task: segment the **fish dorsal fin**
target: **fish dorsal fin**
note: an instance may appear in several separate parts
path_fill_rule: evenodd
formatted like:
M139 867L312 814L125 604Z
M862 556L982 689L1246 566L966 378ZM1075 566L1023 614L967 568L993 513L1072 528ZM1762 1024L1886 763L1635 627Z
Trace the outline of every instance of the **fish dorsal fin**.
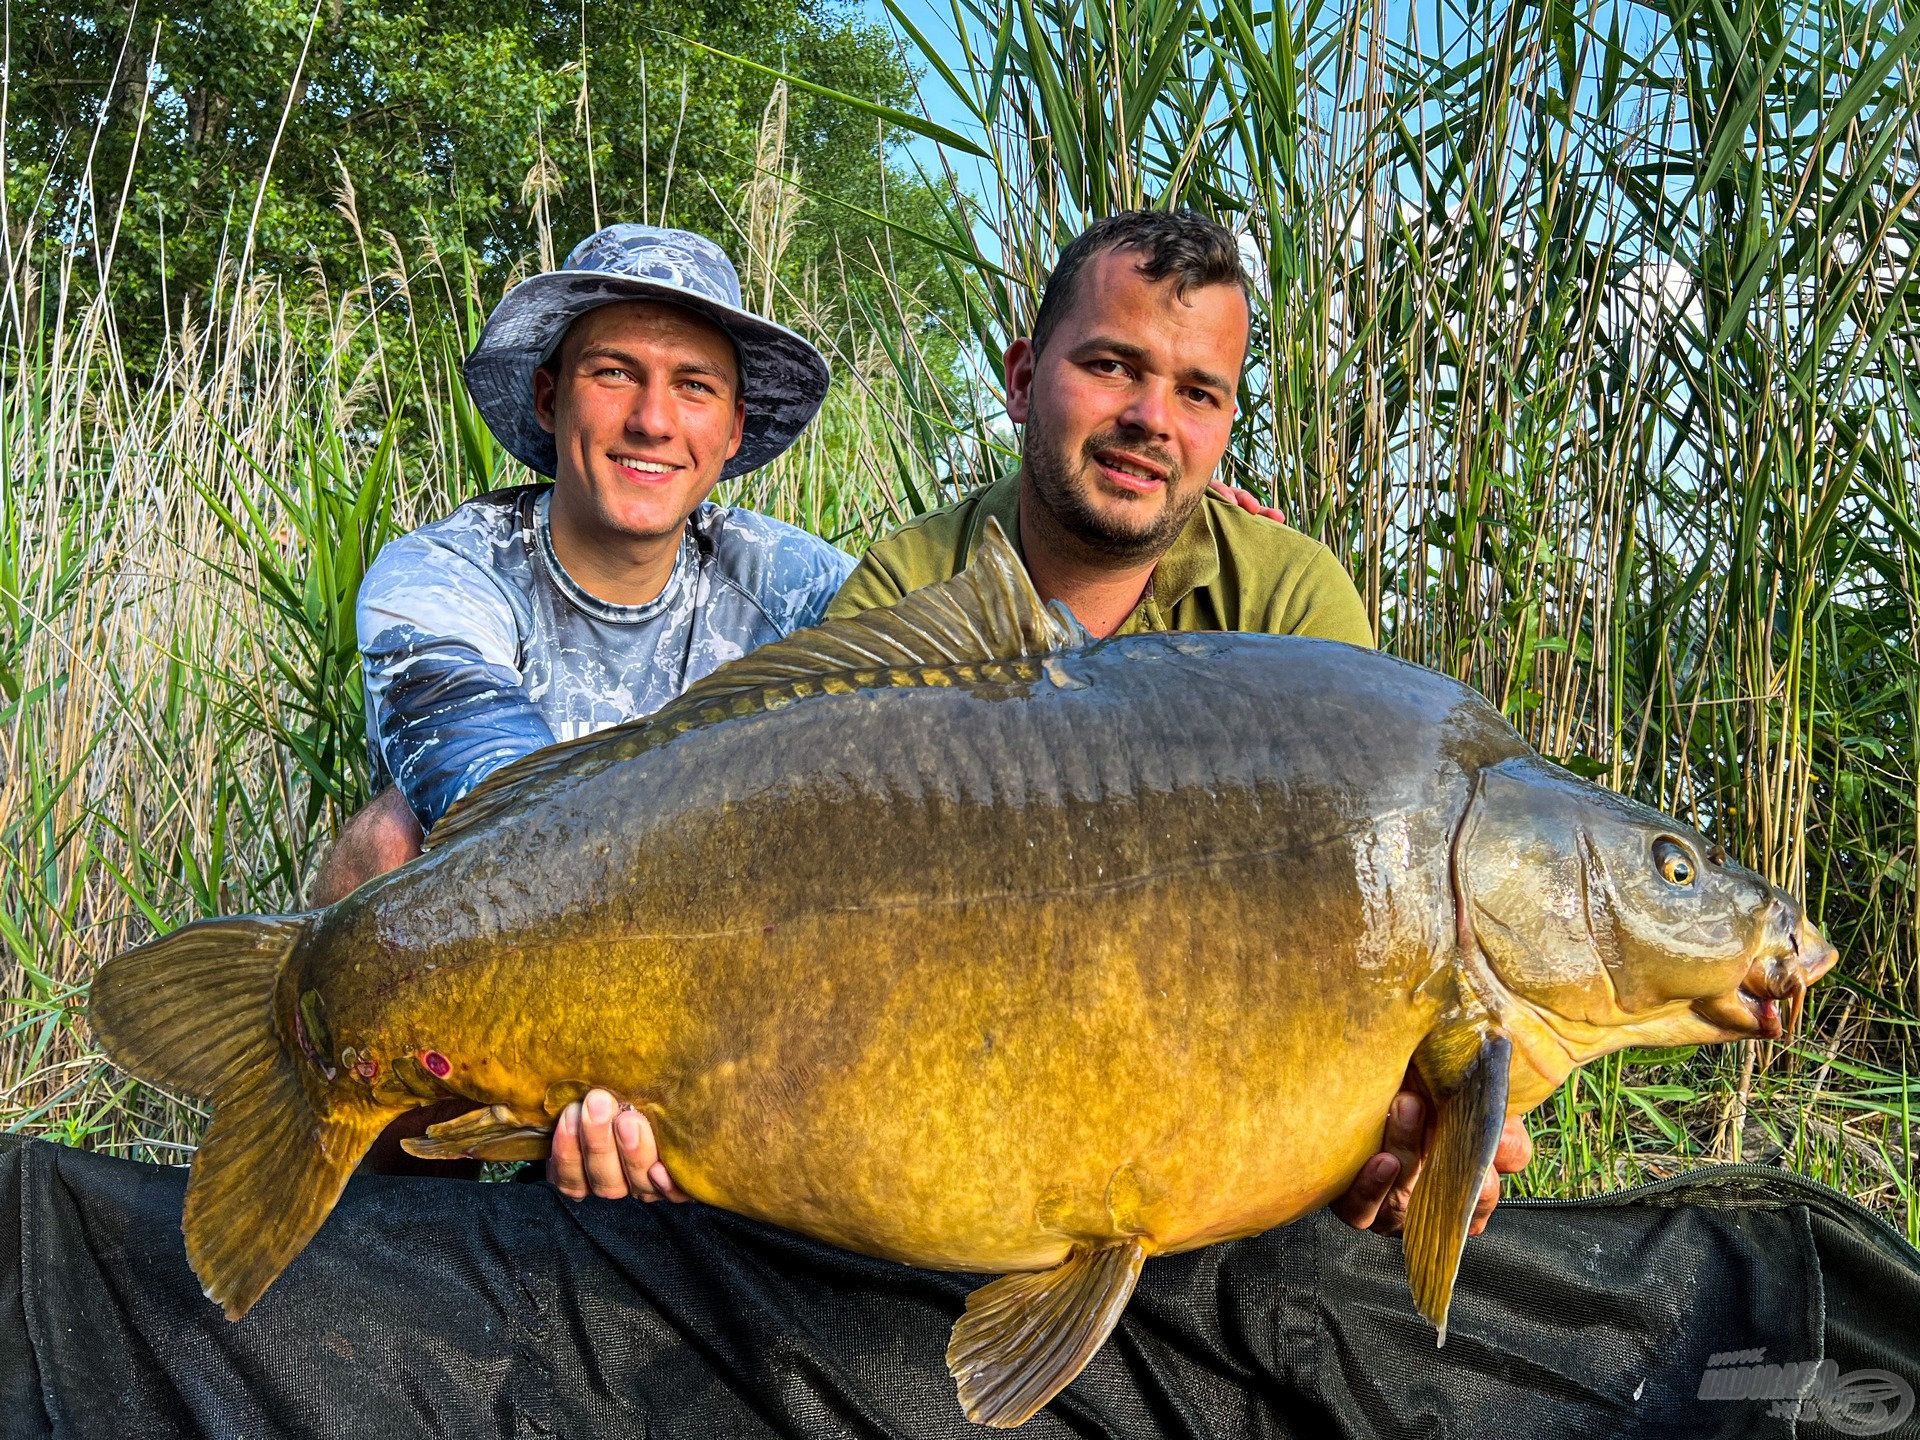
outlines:
M518 804L531 784L560 773L585 774L653 748L680 733L764 707L771 698L809 694L825 680L858 675L863 686L906 686L924 683L917 672L953 666L1035 658L1083 646L1092 638L1063 605L1044 605L999 523L989 516L980 543L966 567L950 579L909 593L897 602L793 633L720 667L654 714L540 750L500 768L445 812L427 839L427 849L443 844Z
M1021 659L1046 655L1085 643L1088 635L1064 608L1050 609L1040 599L1022 563L996 520L989 516L979 547L965 568L948 580L911 592L893 604L795 633L725 665L691 687L675 705L730 700L741 694L849 672L920 668Z

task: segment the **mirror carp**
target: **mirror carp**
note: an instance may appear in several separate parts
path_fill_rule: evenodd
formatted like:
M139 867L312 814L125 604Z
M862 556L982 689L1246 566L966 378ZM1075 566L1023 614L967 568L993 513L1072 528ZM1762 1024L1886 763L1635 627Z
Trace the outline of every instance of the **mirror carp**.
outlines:
M240 1318L317 1231L370 1142L406 1109L456 1095L478 1107L406 1144L416 1155L539 1159L562 1107L599 1085L645 1111L676 1184L692 1197L850 1249L915 1265L1002 1275L970 1296L946 1356L967 1415L995 1427L1023 1423L1078 1373L1116 1324L1147 1258L1263 1231L1330 1202L1372 1154L1410 1061L1435 1098L1435 1128L1405 1226L1411 1297L1441 1338L1470 1215L1505 1119L1539 1105L1576 1066L1627 1045L1676 1045L1782 1035L1835 955L1794 902L1695 830L1548 764L1471 688L1372 650L1295 637L1178 632L1091 642L1064 610L1045 608L997 528L965 572L889 607L788 637L718 670L654 716L539 752L499 771L446 814L421 857L317 913L201 920L104 964L89 1002L96 1039L123 1069L214 1107L192 1167L183 1220L189 1259L209 1296Z

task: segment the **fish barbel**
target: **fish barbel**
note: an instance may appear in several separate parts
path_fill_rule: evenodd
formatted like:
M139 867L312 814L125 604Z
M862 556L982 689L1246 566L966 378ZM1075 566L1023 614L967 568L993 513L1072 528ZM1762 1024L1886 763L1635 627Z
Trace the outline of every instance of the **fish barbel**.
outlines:
M691 1197L852 1249L921 1266L1005 1273L970 1297L946 1357L969 1416L999 1427L1022 1423L1075 1376L1116 1323L1146 1258L1262 1231L1329 1202L1378 1148L1385 1111L1411 1061L1435 1098L1436 1124L1405 1227L1412 1298L1441 1333L1473 1205L1505 1120L1541 1103L1575 1066L1628 1044L1685 1044L1781 1033L1835 955L1793 902L1694 830L1549 765L1472 689L1427 669L1334 642L1254 635L1160 634L1097 642L1041 602L997 529L965 572L893 606L788 637L716 672L655 716L540 752L500 771L443 818L422 857L317 913L200 921L106 963L92 987L91 1022L106 1053L140 1078L213 1103L185 1199L187 1254L208 1295L239 1318L316 1232L369 1143L404 1110L457 1095L477 1108L407 1144L417 1155L544 1157L557 1113L594 1085L644 1111L675 1181Z

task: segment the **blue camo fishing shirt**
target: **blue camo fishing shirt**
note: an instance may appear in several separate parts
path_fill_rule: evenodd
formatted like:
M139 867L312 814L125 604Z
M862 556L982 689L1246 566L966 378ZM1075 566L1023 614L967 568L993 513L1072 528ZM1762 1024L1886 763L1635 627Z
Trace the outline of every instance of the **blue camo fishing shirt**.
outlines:
M855 561L826 541L757 513L705 503L691 517L672 576L659 598L641 607L610 604L586 592L560 566L548 529L549 484L485 495L381 548L358 593L357 632L364 665L368 741L376 788L396 782L425 829L494 769L536 749L651 713L723 663L819 620Z

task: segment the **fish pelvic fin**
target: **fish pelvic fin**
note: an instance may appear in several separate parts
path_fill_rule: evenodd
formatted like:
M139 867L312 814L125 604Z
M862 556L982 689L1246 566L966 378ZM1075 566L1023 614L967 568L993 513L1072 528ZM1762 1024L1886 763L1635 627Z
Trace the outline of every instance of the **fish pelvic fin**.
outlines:
M1412 1295L1419 1312L1436 1326L1440 1346L1445 1343L1451 1296L1480 1189L1495 1156L1506 1117L1512 1049L1509 1037L1483 1023L1434 1033L1423 1043L1414 1058L1435 1100L1436 1116L1432 1141L1413 1189L1404 1230L1404 1247Z
M115 1064L148 1082L213 1104L214 1113L193 1160L183 1220L188 1258L206 1293L237 1320L315 1233L363 1153L395 1112L348 1100L325 1117L317 1113L274 1027L274 999L279 976L313 917L232 917L195 922L106 962L93 980L88 1015L96 1040Z
M425 840L432 849L518 806L528 786L563 773L576 780L666 743L678 734L742 714L837 690L953 683L944 673L928 678L926 671L1045 657L1091 644L1091 637L1064 605L1042 603L1020 558L996 521L991 518L967 567L948 580L910 592L897 602L795 632L716 669L666 706L648 716L549 747L497 769L445 813Z
M970 1420L994 1428L1010 1428L1026 1422L1078 1375L1113 1329L1133 1292L1148 1250L1137 1239L1094 1248L1076 1249L1063 1263L1047 1271L1006 1275L969 1295L964 1316L955 1324L946 1357L963 1409Z
M504 1105L493 1105L427 1127L425 1136L404 1138L400 1143L404 1151L419 1158L442 1160L470 1158L493 1162L546 1160L551 1151L552 1123L530 1124Z

